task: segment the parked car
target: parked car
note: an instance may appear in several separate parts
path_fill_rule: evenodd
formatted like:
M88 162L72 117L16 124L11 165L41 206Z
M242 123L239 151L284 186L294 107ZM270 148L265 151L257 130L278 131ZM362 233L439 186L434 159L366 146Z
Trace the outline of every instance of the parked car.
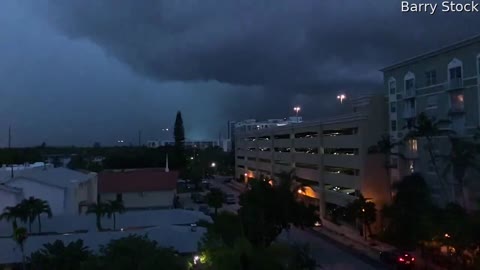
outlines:
M234 204L236 203L235 196L234 194L226 194L225 197L225 202L228 204Z
M394 250L390 251L385 251L380 253L380 260L385 263L392 266L396 267L396 269L413 269L415 264L415 257L412 255L410 253L398 250Z
M225 178L223 181L223 183L231 183L232 182L232 178Z

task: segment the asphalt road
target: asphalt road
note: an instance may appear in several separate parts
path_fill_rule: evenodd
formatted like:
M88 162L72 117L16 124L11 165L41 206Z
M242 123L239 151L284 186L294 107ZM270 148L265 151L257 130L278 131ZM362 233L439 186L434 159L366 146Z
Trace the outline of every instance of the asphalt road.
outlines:
M299 243L308 244L310 248L312 256L314 257L321 269L328 270L366 270L387 269L380 264L346 247L341 244L320 235L316 232L308 230L301 230L293 227L289 232L283 232L279 237L278 241L286 241L294 243ZM223 179L214 179L212 182L212 186L216 187L227 193L232 193L238 196L239 192L227 184L223 183ZM234 205L228 205L224 206L223 210L236 211L239 207L238 203Z

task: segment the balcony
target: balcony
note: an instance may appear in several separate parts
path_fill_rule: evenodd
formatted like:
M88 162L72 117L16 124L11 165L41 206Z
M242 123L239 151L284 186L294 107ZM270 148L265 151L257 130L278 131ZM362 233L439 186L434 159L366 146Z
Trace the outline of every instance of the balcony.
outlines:
M324 155L323 157L324 165L329 166L334 166L334 167L338 166L342 166L350 168L360 168L360 159L359 155Z
M415 108L407 107L403 109L402 117L406 119L415 118L416 116L416 112Z
M323 143L325 148L357 148L360 144L360 136L356 135L340 135L338 136L325 136L324 139Z
M318 146L320 142L318 137L313 137L315 138L298 138L294 139L294 146L297 148L312 148Z
M415 98L416 94L416 89L415 87L411 87L411 88L405 90L405 94L403 98L406 99Z
M348 175L342 174L338 174L328 173L326 172L322 175L324 175L324 182L331 185L338 186L355 189L360 189L360 180L359 176Z
M292 160L293 153L275 152L274 155L274 160L278 160L290 162L291 164Z
M311 164L318 164L319 162L319 156L318 154L300 153L295 153L295 162Z
M259 158L268 159L272 159L272 152L270 151L261 151L257 152L258 159Z
M448 83L448 90L455 90L463 88L463 78L451 78L449 82Z
M341 193L342 192L338 192L327 190L324 191L325 196L325 200L327 203L331 203L344 207L348 205L349 203L353 202L356 198L357 197L353 196Z
M463 104L459 105L452 105L448 112L449 115L453 115L464 114L465 112L465 110Z
M318 181L319 177L319 171L317 170L305 168L301 168L297 167L295 169L295 174L297 177L313 181Z
M275 139L273 143L274 147L291 148L292 146L292 140L290 139Z

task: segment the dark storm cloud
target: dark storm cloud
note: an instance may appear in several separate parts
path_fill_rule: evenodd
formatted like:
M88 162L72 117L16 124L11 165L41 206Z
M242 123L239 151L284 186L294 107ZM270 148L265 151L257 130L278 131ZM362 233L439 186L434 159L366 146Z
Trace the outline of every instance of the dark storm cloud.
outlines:
M423 14L401 14L399 1L359 0L319 0L235 1L202 0L170 1L146 0L142 1L130 0L85 1L51 0L48 9L48 15L52 23L72 38L89 38L141 74L160 80L177 80L181 81L214 80L231 84L264 86L272 90L289 89L296 93L323 91L345 87L371 87L379 81L380 74L373 71L391 62L456 39L473 34L475 30L460 26L479 22L478 16L463 14L447 14L431 16Z
M188 138L216 138L228 120L239 120L247 118L279 118L289 116L294 105L302 105L302 116L308 119L317 118L334 111L336 94L341 90L351 95L373 91L381 91L381 74L378 69L391 63L475 34L480 16L473 14L439 14L435 15L401 14L398 0L215 0L101 0L33 0L29 1L3 0L0 5L0 130L5 130L9 123L14 125L16 145L38 144L45 140L49 144L92 144L95 140L108 145L120 137L135 142L138 129L142 129L144 139L170 139L172 134L163 134L161 129L172 124L176 110L181 110L184 115ZM0 145L5 146L5 131L0 137Z

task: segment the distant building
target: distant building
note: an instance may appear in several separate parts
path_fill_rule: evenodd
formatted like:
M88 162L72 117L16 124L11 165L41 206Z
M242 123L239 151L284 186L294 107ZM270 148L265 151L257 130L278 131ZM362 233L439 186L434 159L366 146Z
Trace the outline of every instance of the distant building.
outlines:
M157 140L149 140L146 142L146 146L149 148L159 148L161 146L161 142Z
M220 141L218 140L200 140L196 141L186 140L184 143L185 147L188 148L192 148L203 149L211 147L220 147ZM176 142L172 141L162 141L162 145L167 146L174 146Z
M434 122L438 121L439 129L446 133L442 136L437 136L433 139L437 156L448 155L450 145L446 132L453 132L458 136L468 139L472 137L480 123L480 36L474 37L406 60L383 69L385 92L388 96L389 108L389 133L393 141L401 141L413 129L416 117L421 113L425 113ZM423 139L412 139L392 150L406 158L399 159L396 154L390 158L392 182L394 182L413 172L420 172L425 178L431 189L433 195L437 202L444 204L452 201L460 203L464 200L461 195L462 189L466 192L468 207L474 207L480 196L480 184L476 179L480 176L473 170L468 170L464 181L467 185L463 187L454 179L450 172L446 173L447 181L440 181L430 157L425 146L427 142ZM443 176L447 164L445 159L438 159L436 163L438 169Z
M166 172L164 168L149 168L145 169L138 169L116 170L104 171L98 174L98 185L99 201L104 202L118 199L123 201L125 208L132 210L133 209L168 208L172 208L176 194L176 188L178 177L178 172L172 171Z
M0 171L0 180L2 187L1 193L10 195L0 200L0 209L2 210L8 206L13 206L20 202L20 200L32 196L47 201L51 208L53 215L61 215L65 214L76 215L80 214L85 211L89 204L96 202L97 194L97 177L95 173L84 173L60 167L56 169L51 166L47 166L19 169L14 172L13 179L9 170L4 170Z

